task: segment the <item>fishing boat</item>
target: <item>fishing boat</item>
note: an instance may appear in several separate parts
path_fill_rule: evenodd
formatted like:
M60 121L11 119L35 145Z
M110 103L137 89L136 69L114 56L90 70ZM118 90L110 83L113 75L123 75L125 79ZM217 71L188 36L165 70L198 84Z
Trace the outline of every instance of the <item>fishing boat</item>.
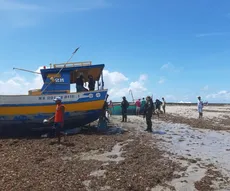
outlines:
M107 89L104 89L103 73L104 65L105 64L93 65L91 61L84 62L73 62L50 65L50 68L45 67L41 69L39 75L41 75L43 80L43 86L39 89L29 90L27 95L0 95L0 130L4 130L12 127L16 129L24 128L33 129L42 129L47 127L47 125L43 124L43 120L48 118L54 115L56 107L55 102L52 100L56 97L61 97L62 101L65 106L65 128L74 128L88 124L98 119L101 113L107 93ZM95 82L95 91L70 92L70 85L75 84L76 80L79 75L83 75L86 84L88 81L88 75L92 75Z
M122 115L122 111L121 104L120 102L115 102L114 101L113 106L112 108L109 108L110 113L112 113L112 115ZM127 109L127 115L136 115L136 108L135 103L131 102L129 102L129 107Z
M131 94L132 102L129 102L129 107L127 109L127 115L136 115L136 109L135 98L134 98L132 90L130 88L129 92L130 96ZM112 113L112 115L122 115L122 113L121 102L114 102L113 105L114 106L109 108L110 113ZM142 114L144 109L142 105L140 112Z

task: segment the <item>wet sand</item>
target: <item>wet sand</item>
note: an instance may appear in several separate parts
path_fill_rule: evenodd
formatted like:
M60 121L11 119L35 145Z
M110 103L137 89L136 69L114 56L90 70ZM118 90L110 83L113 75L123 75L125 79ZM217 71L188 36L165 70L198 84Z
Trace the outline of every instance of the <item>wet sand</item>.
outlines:
M184 123L189 125L195 128L202 128L220 130L230 130L230 107L229 105L217 106L204 106L203 113L203 120L198 120L198 116L197 107L195 106L183 106L185 105L177 106L170 106L170 105L166 107L167 115L165 116L161 115L161 119L165 121L169 121L175 123Z
M223 121L228 119L228 107L223 107L205 108L211 110L204 113L203 125L196 127L197 122L196 115L196 111L193 107L177 108L179 106L168 106L167 110L170 114L160 115L159 120L155 115L153 119L153 127L154 131L162 132L166 134L148 133L144 131L146 127L144 119L140 116L129 116L127 123L121 123L121 116L111 116L110 128L121 127L126 131L122 134L110 135L97 134L88 132L67 137L67 141L60 145L56 144L56 139L50 139L46 138L40 139L0 139L0 180L1 190L84 190L88 191L109 190L113 191L120 190L146 190L161 191L173 190L190 191L230 190L230 167L228 162L230 159L230 138L228 128L224 125ZM217 115L220 121L215 121Z

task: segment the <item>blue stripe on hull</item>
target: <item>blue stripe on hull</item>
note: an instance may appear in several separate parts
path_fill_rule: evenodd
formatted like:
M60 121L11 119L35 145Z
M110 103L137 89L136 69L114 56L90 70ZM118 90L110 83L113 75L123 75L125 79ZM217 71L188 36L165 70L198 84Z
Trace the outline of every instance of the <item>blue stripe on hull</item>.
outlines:
M24 128L31 129L35 129L33 128L40 129L47 128L52 126L52 122L51 124L43 124L43 120L48 118L52 116L50 113L50 115L46 115L38 114L40 115L26 116L22 117L21 119L15 120L5 120L1 121L0 127L4 130L5 128L9 128L10 126L10 129L15 128L13 129L18 130L21 128L26 129ZM90 111L82 112L66 113L65 118L65 124L64 128L67 129L75 128L76 127L83 126L92 122L98 119L102 111L103 110L94 110Z

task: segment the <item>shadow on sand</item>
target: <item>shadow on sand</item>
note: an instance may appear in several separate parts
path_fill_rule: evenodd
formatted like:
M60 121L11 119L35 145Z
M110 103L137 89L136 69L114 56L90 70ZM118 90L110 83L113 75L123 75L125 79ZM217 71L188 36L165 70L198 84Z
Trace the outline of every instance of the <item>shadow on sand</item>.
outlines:
M0 139L35 139L50 138L54 138L52 128L47 129L43 130L33 130L23 129L17 130L8 128L7 131L2 132L0 135ZM106 129L98 129L97 126L84 126L82 127L76 128L72 128L66 129L61 133L63 133L67 136L69 136L77 134L92 135L98 134L99 135L104 135L121 134L125 132L125 130L119 127L113 126L115 127L110 127Z

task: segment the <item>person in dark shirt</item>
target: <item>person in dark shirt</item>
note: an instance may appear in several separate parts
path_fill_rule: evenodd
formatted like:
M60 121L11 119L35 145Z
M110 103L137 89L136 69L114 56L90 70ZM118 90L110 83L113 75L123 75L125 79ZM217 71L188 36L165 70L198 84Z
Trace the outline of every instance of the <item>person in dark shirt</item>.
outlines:
M155 111L156 115L157 113L158 119L161 112L162 112L161 109L162 102L158 99L156 99L155 104L156 107Z
M108 104L107 100L109 96L107 93L106 98L103 105L102 112L102 117L104 117L104 118L108 123L109 121L110 120L106 117L106 113L108 110Z
M161 107L162 103L160 100L156 99L156 103L155 101L156 105L156 109L160 111L161 111Z
M150 96L147 96L146 101L146 103L144 109L144 113L143 117L146 118L147 129L144 131L152 132L152 120L151 122L152 114L154 109L153 102Z
M162 101L162 108L165 115L166 112L166 108L165 110L166 106L166 102L163 96Z
M88 85L89 91L94 91L95 89L95 82L92 75L89 75L88 78Z
M142 98L141 104L140 113L143 114L144 113L144 109L146 102L145 98Z
M104 110L108 110L108 104L107 100L109 96L107 93L106 98L104 102L103 109Z
M84 88L83 84L84 85L83 75L80 75L76 80L76 86L77 92L79 92L83 91L83 86Z
M129 106L129 104L127 100L126 101L126 97L123 97L123 101L121 102L122 114L122 122L127 122L127 110Z
M88 91L85 87L84 89L84 78L82 74L76 79L76 86L77 92Z

